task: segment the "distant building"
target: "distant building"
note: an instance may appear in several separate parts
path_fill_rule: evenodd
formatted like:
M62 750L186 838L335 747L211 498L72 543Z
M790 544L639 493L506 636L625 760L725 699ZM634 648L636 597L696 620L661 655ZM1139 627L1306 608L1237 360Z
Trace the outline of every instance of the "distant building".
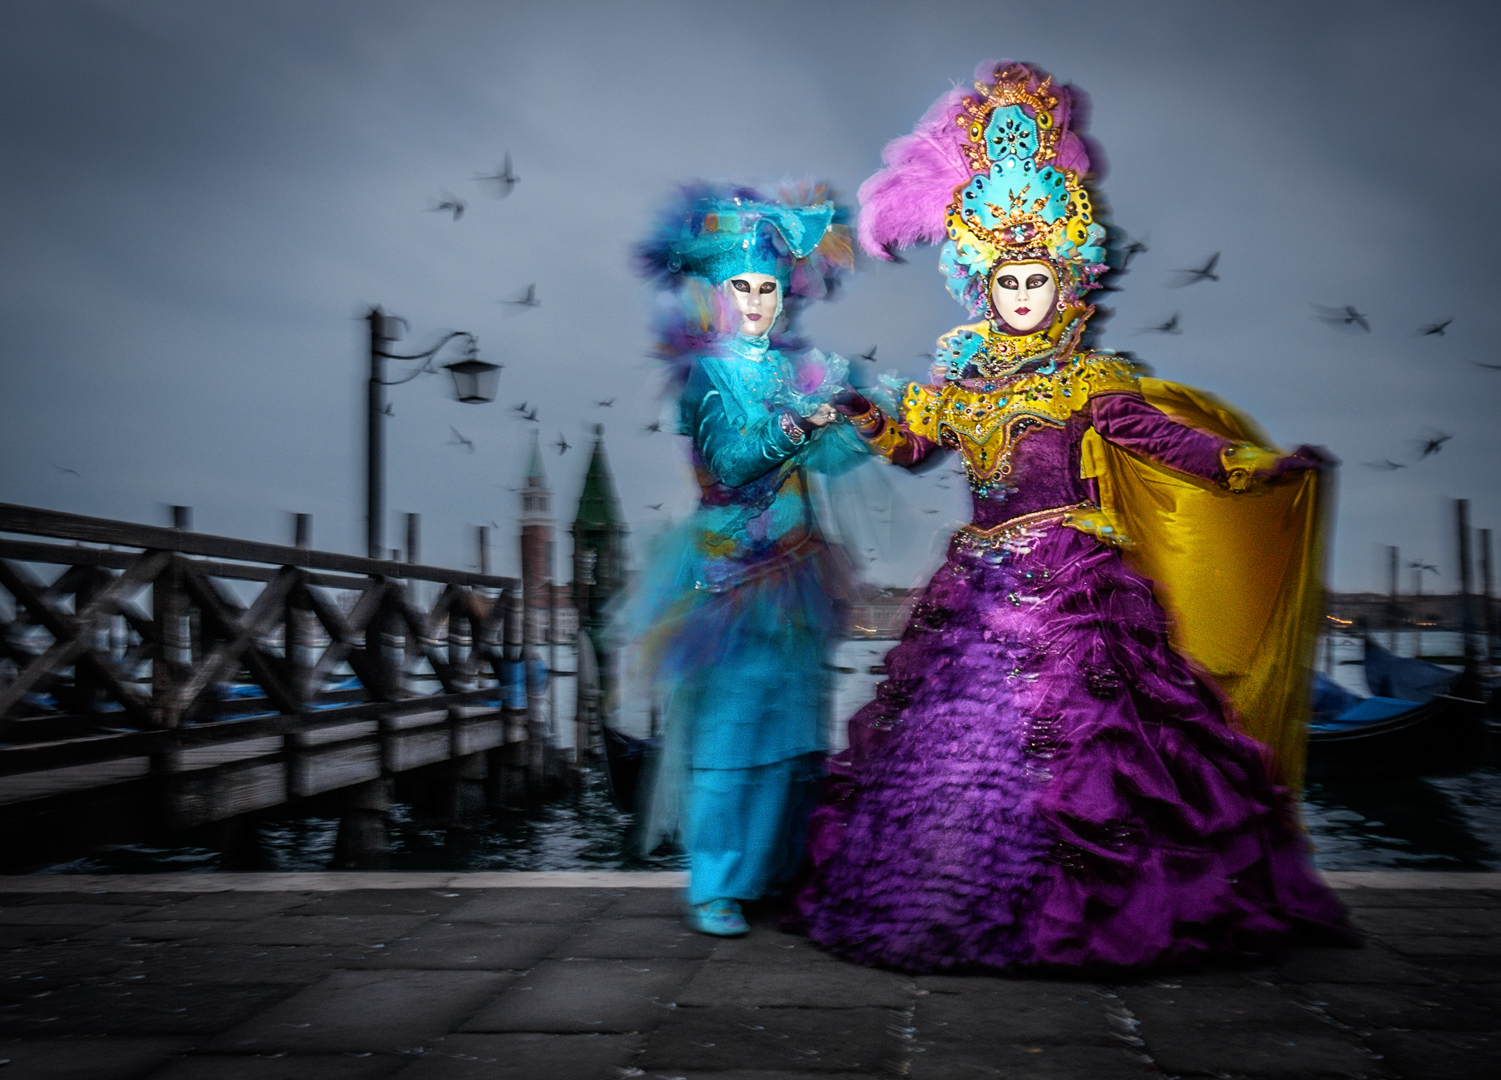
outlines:
M535 432L527 474L521 492L521 571L524 620L524 640L529 643L544 643L552 638L552 609L555 603L553 584L555 557L554 522L551 511L552 494L547 482L541 456L539 435Z
M571 533L573 542L573 574L571 597L576 610L579 628L587 630L597 645L606 621L606 608L624 587L626 526L605 452L603 425L596 425L593 448Z

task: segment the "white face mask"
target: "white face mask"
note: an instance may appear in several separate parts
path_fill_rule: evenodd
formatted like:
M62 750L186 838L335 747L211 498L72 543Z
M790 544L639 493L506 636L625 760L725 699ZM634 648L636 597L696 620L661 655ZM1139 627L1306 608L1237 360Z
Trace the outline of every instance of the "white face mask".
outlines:
M1004 265L995 276L992 287L992 301L998 318L1013 330L1022 333L1030 333L1045 325L1053 316L1058 294L1057 284L1052 268L1040 261Z
M758 273L746 273L731 278L725 283L741 316L740 333L748 337L764 336L770 329L779 309L780 299L780 285L774 276Z

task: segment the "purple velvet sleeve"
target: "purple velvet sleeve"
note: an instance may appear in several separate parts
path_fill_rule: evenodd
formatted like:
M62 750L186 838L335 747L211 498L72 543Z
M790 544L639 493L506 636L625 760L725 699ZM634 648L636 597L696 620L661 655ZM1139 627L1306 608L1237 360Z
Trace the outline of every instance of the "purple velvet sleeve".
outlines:
M1220 454L1230 443L1226 440L1188 426L1172 418L1135 394L1108 394L1093 398L1090 403L1094 428L1107 440L1129 451L1183 472L1214 482L1223 482L1225 475Z

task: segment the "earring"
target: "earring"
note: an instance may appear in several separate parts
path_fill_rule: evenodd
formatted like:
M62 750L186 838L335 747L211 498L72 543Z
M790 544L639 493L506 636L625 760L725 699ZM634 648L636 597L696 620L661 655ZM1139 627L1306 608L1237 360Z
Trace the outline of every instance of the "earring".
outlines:
M1062 312L1066 310L1068 305L1066 301L1061 297L1057 302L1056 307L1059 312Z

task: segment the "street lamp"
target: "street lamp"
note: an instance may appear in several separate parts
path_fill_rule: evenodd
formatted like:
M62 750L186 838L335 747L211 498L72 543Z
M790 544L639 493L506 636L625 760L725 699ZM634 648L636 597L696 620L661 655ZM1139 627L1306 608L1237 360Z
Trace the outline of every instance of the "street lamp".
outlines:
M386 315L378 305L368 311L370 372L368 392L367 436L367 546L370 559L386 558L383 535L385 504L384 453L385 449L384 420L387 412L385 388L411 381L420 375L435 373L432 364L438 353L452 341L463 339L464 359L445 366L453 378L457 399L465 403L493 402L496 392L500 367L477 359L477 338L467 332L455 331L448 333L430 349L414 354L397 354L387 351L387 345L398 339L398 323L405 325L401 317ZM423 362L408 375L392 380L386 379L385 364L386 360L419 361Z

